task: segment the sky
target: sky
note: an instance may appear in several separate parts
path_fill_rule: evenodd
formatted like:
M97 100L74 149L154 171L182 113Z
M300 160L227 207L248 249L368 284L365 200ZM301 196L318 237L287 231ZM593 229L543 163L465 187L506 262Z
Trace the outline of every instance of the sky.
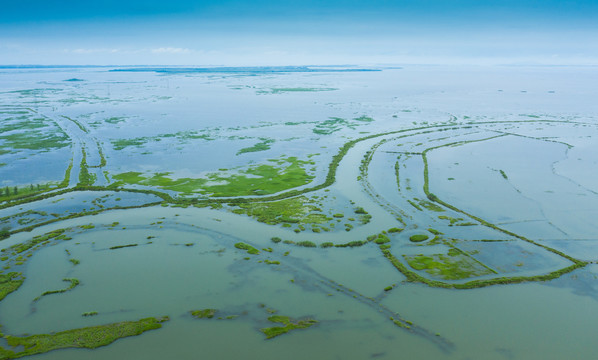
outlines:
M222 65L230 66L253 65L408 64L483 64L598 65L598 0L276 0L171 0L167 1L149 0L11 0L0 3L0 65L38 64L45 65Z

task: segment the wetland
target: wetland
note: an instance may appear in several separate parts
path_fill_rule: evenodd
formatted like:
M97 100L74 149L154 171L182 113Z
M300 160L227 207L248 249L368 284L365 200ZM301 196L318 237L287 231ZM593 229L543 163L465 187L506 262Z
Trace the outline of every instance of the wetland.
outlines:
M592 335L598 320L598 184L597 169L598 111L592 90L597 77L590 68L522 67L407 66L403 68L330 67L206 68L0 68L0 358L73 359L251 358L270 359L340 358L525 359L590 358L598 349Z

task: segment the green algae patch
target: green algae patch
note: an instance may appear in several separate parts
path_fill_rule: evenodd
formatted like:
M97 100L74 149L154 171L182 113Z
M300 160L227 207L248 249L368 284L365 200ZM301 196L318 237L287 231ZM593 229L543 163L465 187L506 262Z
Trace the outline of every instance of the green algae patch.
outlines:
M209 173L203 178L172 178L172 173L168 172L149 174L145 174L138 172L127 172L113 175L114 183L109 187L121 187L127 185L138 185L156 187L165 190L170 190L185 195L200 194L215 197L225 197L259 195L267 195L272 194L307 184L315 177L307 173L304 166L316 164L312 160L304 161L294 157L288 157L279 159L270 159L269 163L252 165L235 173L223 172Z
M432 276L446 280L457 280L491 274L497 273L472 258L465 255L455 249L450 250L448 255L438 254L429 256L421 255L407 256L409 255L403 255L409 265L416 270L423 270Z
M190 311L190 314L195 318L199 319L206 318L210 319L213 318L218 310L216 309L202 309L200 310L196 310Z
M45 353L54 350L68 348L82 348L95 349L95 348L108 345L121 338L139 335L146 331L157 329L162 327L161 323L169 320L168 316L159 318L152 317L134 321L127 321L116 323L64 331L53 334L41 334L24 337L6 336L7 344L13 348L19 346L23 346L24 350L20 352L15 352L4 348L2 354L4 359L11 359L26 356Z
M313 319L309 319L296 321L292 321L290 317L278 315L273 315L268 318L269 322L278 323L285 326L281 326L259 329L266 335L266 339L271 339L289 332L290 331L298 329L306 329L319 322Z
M411 242L421 242L425 241L429 239L429 236L424 234L415 234L417 235L413 235L409 238Z
M257 249L247 244L240 242L233 245L238 249L247 251L247 253L252 255L256 255L260 253Z

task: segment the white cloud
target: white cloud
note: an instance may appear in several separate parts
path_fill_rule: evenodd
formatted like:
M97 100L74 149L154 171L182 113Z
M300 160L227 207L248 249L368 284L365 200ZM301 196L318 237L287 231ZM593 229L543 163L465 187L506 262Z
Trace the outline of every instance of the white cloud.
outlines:
M80 48L76 49L66 49L63 51L67 53L84 54L93 54L100 53L111 54L119 52L119 50L117 49L97 48Z
M191 50L187 48L164 47L163 47L159 48L157 48L151 49L151 52L157 54L187 54L191 52Z

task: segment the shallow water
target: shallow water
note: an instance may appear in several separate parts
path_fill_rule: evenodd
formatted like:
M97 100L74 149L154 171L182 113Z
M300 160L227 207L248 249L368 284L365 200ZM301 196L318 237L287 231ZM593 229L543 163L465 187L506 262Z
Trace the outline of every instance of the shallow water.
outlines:
M23 265L12 265L11 271L23 271L24 284L0 302L0 322L5 335L39 334L163 315L171 317L162 327L94 350L64 349L36 356L40 359L131 359L196 358L385 359L410 358L451 359L539 359L590 358L598 349L592 336L598 316L598 271L593 263L549 281L502 285L466 290L435 288L422 283L408 282L373 241L359 247L307 247L270 241L272 237L301 242L344 244L399 227L404 231L387 234L394 258L418 276L450 285L502 277L545 275L573 264L571 258L592 262L598 261L596 242L597 186L594 175L598 109L592 95L597 74L586 68L460 68L414 66L377 72L237 74L159 74L151 72L110 72L106 69L0 70L0 103L4 111L32 108L62 126L73 142L70 148L23 158L0 153L0 186L28 185L37 181L35 168L58 182L73 158L69 188L80 183L81 149L86 151L88 170L97 175L93 185L108 186L116 174L138 170L148 175L167 172L173 177L200 177L226 169L230 172L289 156L315 160L307 171L316 177L304 189L324 182L332 156L349 140L381 134L356 143L339 162L333 185L303 195L316 198L322 214L341 213L343 223L361 206L373 218L347 231L339 224L329 232L295 231L232 213L233 205L218 208L169 205L117 210L113 207L142 206L162 200L155 195L120 191L76 191L0 209L1 222L15 230L87 211L98 211L98 215L63 220L14 235L0 243L3 249L58 228L69 228L70 240L54 241L36 250ZM451 255L451 251L493 272L454 280L410 267L405 257ZM274 313L295 319L316 318L317 325L267 340L260 329L277 325L267 320ZM189 311L208 308L219 309L214 319L194 319ZM38 297L46 291L68 288L65 278L77 278L81 283L67 292ZM252 152L238 151L270 139L270 148ZM241 241L261 251L255 256L233 246ZM162 191L176 197L174 190L135 184L126 187ZM425 184L433 194L455 208L428 201ZM138 141L118 151L119 138ZM425 242L412 242L411 235L429 235ZM390 317L410 326L409 330L394 324ZM73 76L85 81L64 82ZM95 224L88 230L77 226ZM96 310L96 316L81 315Z

